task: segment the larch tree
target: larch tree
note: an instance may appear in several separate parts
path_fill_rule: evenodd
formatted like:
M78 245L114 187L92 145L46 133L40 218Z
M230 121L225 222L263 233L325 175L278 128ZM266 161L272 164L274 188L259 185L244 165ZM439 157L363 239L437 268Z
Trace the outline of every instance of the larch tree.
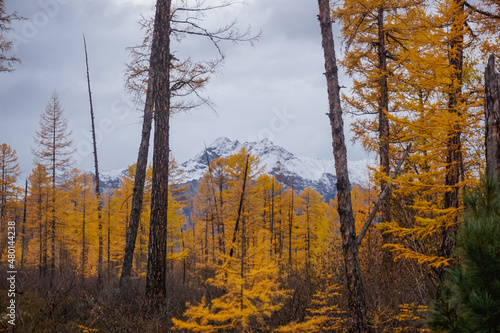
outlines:
M312 267L315 260L315 252L321 247L320 240L325 240L325 235L320 235L326 231L327 215L328 205L324 203L320 194L309 187L301 192L297 203L300 214L297 233L298 233L297 238L298 246L301 251L301 259L304 264L298 267L305 267L307 279L311 279L313 276L313 272Z
M179 41L189 35L204 37L211 41L221 57L215 59L203 61L194 61L189 58L181 61L170 55L168 62L169 78L168 90L160 93L169 95L169 114L191 110L203 105L213 107L211 101L200 93L207 84L210 78L218 69L222 63L223 55L219 43L224 41L239 42L252 42L260 36L252 36L250 29L239 33L235 21L214 30L207 29L198 23L194 23L193 16L202 21L207 12L231 6L232 1L206 5L204 1L197 1L194 5L186 1L180 1L170 8L171 10L167 18L172 27L168 32L167 39L174 38ZM153 71L151 59L153 55L156 39L155 34L156 20L143 19L140 23L146 32L142 44L131 48L132 62L127 65L126 80L126 88L135 94L140 101L145 92L145 100L144 115L141 139L137 162L137 167L129 229L127 233L127 238L124 261L120 282L123 288L130 277L133 258L134 248L141 208L148 154L151 126L156 105L155 96L161 92L154 92L158 85L155 81L156 75Z
M336 60L332 27L331 8L328 0L318 0L319 12L319 20L321 31L325 65L325 74L327 82L327 87L329 107L328 118L329 116L332 132L332 142L337 182L338 209L340 220L342 239L342 244L346 274L346 279L348 294L348 302L351 330L358 332L369 332L368 317L368 312L359 259L358 246L356 240L355 222L352 208L347 161L347 152L345 142L338 78L338 69Z
M15 150L5 143L2 143L0 147L0 236L0 258L2 257L4 241L6 223L10 220L11 212L12 208L11 201L14 200L14 192L16 188L16 183L21 172L18 162L17 163L18 158Z
M64 229L64 243L66 254L64 258L68 267L76 271L83 278L92 275L98 262L95 249L98 244L98 226L97 217L98 201L94 191L93 175L90 173L84 173L77 169L72 169L65 173L65 179L61 186L62 190L61 196L65 198L64 215L65 222Z
M169 141L170 101L170 22L171 0L158 0L157 2L149 71L153 78L154 90L153 96L155 129L153 155L153 171L150 228L148 251L148 264L146 288L146 294L150 296L166 297L166 269L168 199L169 170L168 166L170 150Z
M41 276L47 273L47 251L48 213L48 204L50 193L50 185L49 176L44 166L38 163L33 169L28 178L29 185L28 190L29 195L27 205L28 213L28 231L31 241L29 242L28 251L29 254L39 254L36 256L33 255L26 258L28 264L35 266L35 263L38 263L39 276Z
M390 95L395 88L395 81L399 80L399 68L405 58L400 56L402 50L406 49L408 29L416 29L411 13L416 8L424 6L424 0L386 1L380 0L374 1L352 0L345 0L342 5L334 11L334 17L340 21L344 41L346 45L346 51L344 59L339 63L345 67L347 74L353 78L353 85L350 96L344 96L348 111L358 115L375 115L373 120L362 117L356 121L355 130L355 138L362 140L365 149L378 152L380 167L379 171L380 187L380 194L385 190L389 192L381 203L381 221L391 222L391 202L390 187L387 187L391 173L391 163L394 159L391 145L399 144L397 136L390 124L389 112L399 111L399 103ZM384 263L389 271L392 258L388 249L385 253ZM367 136L376 131L376 138L368 140ZM384 241L389 243L388 234L383 234Z
M145 181L143 197L143 204L140 212L135 239L134 249L135 255L130 267L130 277L133 276L141 275L145 272L145 268L147 264L147 243L150 214L151 190L151 183L152 167L150 166L147 170ZM115 207L115 214L114 218L118 220L124 227L124 244L129 236L130 224L130 216L132 207L133 197L134 182L136 170L136 165L128 167L128 174L122 175L120 182L120 187L114 191L113 198ZM122 266L122 277L124 268ZM122 253L122 257L126 254ZM126 283L124 281L120 283Z
M484 156L482 115L482 71L481 64L482 52L498 50L490 41L499 35L492 27L497 19L474 11L463 1L443 1L433 3L433 11L421 11L417 18L422 28L409 31L408 38L412 41L403 54L407 60L404 64L404 79L398 84L397 95L405 114L398 115L399 132L402 141L411 141L415 143L403 175L397 180L399 201L409 202L408 209L398 211L394 223L383 226L399 239L391 246L398 258L411 258L435 271L430 274L435 277L443 274L443 268L452 262L453 236L457 228L459 212L464 208L459 195L460 190L477 182L477 175L483 171Z
M20 61L16 56L8 54L12 47L12 42L4 37L4 33L11 31L11 24L13 21L21 19L16 13L8 14L6 9L4 0L0 0L0 72L11 72L15 69L11 68L13 64Z
M228 185L223 196L227 207L224 225L227 233L225 239L229 254L220 251L214 236L221 236L215 225L210 222L213 205L209 199L212 191L207 187L195 203L194 214L200 214L192 219L201 226L198 230L203 234L193 241L198 242L204 238L202 248L196 248L200 253L201 258L207 262L206 267L212 268L210 275L205 277L206 284L218 292L212 293L208 292L199 304L189 304L184 316L185 320L173 319L175 327L193 332L218 332L227 330L246 331L267 329L266 319L282 307L287 293L279 284L278 263L272 259L270 230L261 218L263 209L259 197L262 192L258 185L261 181L252 181L260 175L259 159L243 149L239 152L225 159L221 159L227 172ZM204 187L213 186L208 173L204 176Z
M484 101L485 113L485 138L486 174L491 177L500 176L500 76L495 68L495 59L494 55L490 55L485 73L485 97Z
M72 147L71 133L68 129L67 121L63 114L63 109L58 95L55 91L51 96L44 113L42 113L39 124L40 130L35 133L34 141L36 146L32 149L35 159L35 163L43 164L49 174L51 183L51 223L50 227L51 251L51 268L54 272L56 265L57 221L56 212L56 191L57 177L59 173L72 164L71 156L74 151Z

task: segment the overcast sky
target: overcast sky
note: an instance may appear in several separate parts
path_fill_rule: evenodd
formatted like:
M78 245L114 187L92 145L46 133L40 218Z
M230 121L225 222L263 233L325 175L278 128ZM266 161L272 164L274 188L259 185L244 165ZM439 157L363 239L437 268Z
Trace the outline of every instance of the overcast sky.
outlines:
M6 142L17 151L24 178L31 171L33 158L31 152L35 132L39 127L39 119L53 91L58 92L73 135L74 146L77 150L75 167L85 170L94 170L90 146L90 119L82 34L85 33L88 48L92 89L99 143L98 148L100 170L106 171L124 167L135 162L140 139L142 105L136 105L125 91L123 83L125 64L129 59L126 48L140 43L142 33L137 22L142 15L151 15L155 0L5 0L8 13L15 11L29 20L15 23L10 38L14 40L14 48L22 63L15 66L15 73L0 73L0 143ZM250 23L255 31L262 31L262 40L253 46L232 44L222 45L226 58L224 66L205 92L217 106L217 114L207 108L176 116L171 122L171 148L176 160L182 162L192 157L203 148L204 142L208 145L218 137L225 136L233 140L255 141L265 137L295 154L319 158L332 159L330 124L327 117L327 95L316 3L309 0L247 0L245 6L239 5L207 17L205 24L212 27L237 17L242 29ZM199 59L213 55L214 49L197 37L172 44L173 52L178 58L189 56ZM366 158L359 145L348 147L350 161ZM341 85L350 85L346 77L341 77Z

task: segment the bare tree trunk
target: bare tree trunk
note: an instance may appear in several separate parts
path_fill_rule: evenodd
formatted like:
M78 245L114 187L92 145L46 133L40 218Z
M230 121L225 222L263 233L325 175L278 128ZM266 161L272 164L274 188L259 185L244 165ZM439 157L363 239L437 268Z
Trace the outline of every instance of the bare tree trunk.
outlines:
M242 217L241 246L241 269L240 276L242 281L240 293L240 312L243 313L244 305L244 298L245 276L245 271L246 249L246 230L245 219L243 215ZM241 318L241 332L245 332L245 326L243 320L243 318Z
M500 74L495 69L495 58L493 54L489 58L485 73L485 98L484 102L485 110L485 127L486 133L485 137L486 155L486 174L489 176L500 177Z
M40 241L39 248L39 276L41 277L44 272L43 258L44 250L44 240L43 242L44 236L44 227L43 229L44 224L42 220L42 199L43 201L41 190L37 199L38 209L37 215L39 224L39 243Z
M28 179L26 179L25 188L24 204L23 211L22 233L21 257L21 271L24 267L24 264L26 240L25 241L26 235L25 231L26 232L25 228L26 222L27 208L27 204L28 184Z
M138 155L135 176L129 226L127 230L124 260L121 273L120 284L122 291L127 291L126 287L131 275L135 247L140 218L141 214L143 201L144 187L147 169L148 154L153 115L154 77L150 71L147 88L141 139Z
M390 132L389 125L389 120L387 114L389 109L388 86L387 65L387 61L385 43L384 18L384 8L380 7L378 11L378 52L380 76L379 85L380 92L379 101L379 107L378 111L379 115L379 153L381 170L388 178L390 175L389 144L389 136ZM382 203L381 211L382 215L382 221L386 222L390 222L391 218L390 193L387 193ZM381 194L387 184L387 180L381 180ZM388 235L383 235L384 243L386 243ZM384 251L384 259L389 259L385 257L390 251Z
M167 217L169 173L169 129L170 107L170 85L169 81L170 65L170 14L171 0L157 0L153 38L155 42L152 46L150 62L150 71L155 76L154 86L154 115L155 127L153 161L153 169L150 228L150 234L148 248L148 265L146 287L146 295L151 296L166 296Z
M98 285L99 289L102 285L103 273L103 236L102 213L102 207L100 186L100 182L98 164L97 147L95 131L95 119L93 109L90 80L88 58L85 37L83 36L84 41L85 57L86 61L87 77L88 88L90 108L91 120L92 133L93 145L93 149L95 172L95 188L98 205L97 209L98 213Z
M111 249L110 251L111 243L110 239L111 235L111 193L109 193L108 196L108 216L107 235L107 278L109 281L110 275L110 267Z
M291 206L289 210L289 256L288 260L289 270L292 271L292 267L293 263L292 258L292 231L293 223L294 207L294 203L293 201L294 197L293 182L292 180L291 195Z
M389 144L389 121L386 113L388 112L389 108L388 88L387 65L387 61L385 45L384 16L384 8L380 7L378 11L378 52L380 76L379 83L380 94L379 99L379 107L378 111L379 115L379 150L380 164L382 171L386 176L390 176ZM390 222L390 208L389 197L387 194L385 199L382 203L381 211L382 213L382 221L386 222ZM382 179L381 184L381 193L388 182Z
M55 273L56 267L56 214L55 210L56 200L56 154L55 150L56 144L56 120L54 117L54 130L52 133L53 138L52 147L54 147L52 153L52 195L51 218L52 218L51 223L51 255L52 259L51 263L50 280L51 285Z
M387 178L390 176L390 153L389 140L390 132L389 121L387 113L389 109L388 83L387 62L384 20L385 9L382 4L378 10L377 24L378 26L378 55L380 75L379 84L379 106L378 110L379 116L379 154L381 170ZM391 303L392 285L393 257L391 251L387 248L382 248L382 270L386 273L382 279L380 291L379 295ZM381 220L384 222L391 222L391 189L385 179L382 179L380 183L380 193L386 192L384 198L381 202ZM391 243L391 235L388 233L382 233L382 241L383 245Z
M347 162L347 152L345 143L342 114L339 91L338 76L332 28L331 12L328 0L318 0L319 10L319 16L324 54L329 104L329 115L332 131L332 141L336 172L337 182L338 209L341 227L342 244L346 274L346 278L348 294L348 303L350 322L350 330L354 332L370 332L367 316L367 309L359 259L358 248L356 241L355 223L352 208Z
M86 176L84 173L84 180L83 197L82 218L82 254L81 261L82 281L85 277L86 265L86 258L87 260L86 251L86 245L87 241L86 236Z
M244 175L242 192L239 205L237 219L235 224L235 228L232 239L233 245L236 241L237 233L238 232L239 224L240 219L242 219L242 210L243 206L246 183L248 173L249 161L249 155L248 153L246 161L246 165ZM233 255L233 248L231 248L230 251L230 257L234 256Z

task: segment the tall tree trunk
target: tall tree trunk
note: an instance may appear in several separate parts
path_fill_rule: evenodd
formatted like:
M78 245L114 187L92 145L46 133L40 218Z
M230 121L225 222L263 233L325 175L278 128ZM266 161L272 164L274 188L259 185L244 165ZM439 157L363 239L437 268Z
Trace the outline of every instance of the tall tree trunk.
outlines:
M154 115L155 127L153 161L153 170L151 206L150 233L148 248L148 265L146 287L146 295L151 296L166 296L166 271L167 219L169 172L169 129L170 107L170 85L169 81L170 67L170 14L171 0L157 0L153 37L154 42L152 48L150 62L150 70L156 78L154 82Z
M240 313L244 313L244 297L245 277L245 271L246 249L246 241L247 243L246 234L246 229L245 218L246 217L242 216L242 220L241 243L241 270L240 275L241 279L240 302ZM246 331L245 329L245 325L243 317L241 317L241 331L242 333Z
M133 192L131 212L130 213L130 220L126 235L126 241L124 259L120 280L120 286L123 291L127 291L127 283L130 279L133 262L134 251L142 208L145 181L147 170L148 155L150 138L153 116L154 75L150 70L148 81L144 111L141 140L138 154Z
M377 24L378 26L378 55L380 76L379 83L379 103L378 107L379 121L379 155L381 170L385 177L390 177L389 139L390 133L388 114L389 108L388 81L387 62L384 20L385 9L382 5L378 10ZM383 248L382 269L386 273L381 282L380 295L391 303L392 285L393 257L391 251L387 248ZM381 203L381 220L384 222L391 222L391 188L387 187L388 183L384 178L380 183L380 193L387 192L384 197ZM382 233L382 241L384 245L391 243L391 235L387 233Z
M249 158L249 154L247 154L245 170L244 175L242 193L240 199L237 218L235 224L235 229L233 234L232 243L234 244L236 241L237 234L239 226L240 219L242 219L242 213L244 198L246 185L247 175L248 177ZM234 256L233 255L233 248L231 248L230 251L230 257Z
M98 163L97 147L95 129L95 119L93 109L90 80L88 58L85 37L83 36L84 41L85 57L86 61L87 77L88 88L90 108L91 122L93 145L94 164L95 170L95 188L98 205L97 209L98 215L98 287L102 286L103 272L103 235L102 212L102 207Z
M107 235L107 278L109 281L110 275L110 267L111 249L110 251L111 243L110 239L111 235L111 193L109 193L108 198L108 216Z
M52 195L51 218L51 258L52 256L51 266L50 277L51 275L50 284L51 284L55 273L56 265L56 214L55 210L56 198L56 146L56 119L54 116L54 122L53 127L54 129L52 133L53 137L52 148L53 146L52 157Z
M21 256L21 271L24 267L24 262L25 254L26 248L25 250L26 242L26 230L25 226L26 226L27 205L28 184L28 179L26 179L25 186L24 204L23 211L22 231L22 235Z
M342 244L346 274L346 278L348 294L348 303L350 322L350 330L354 332L370 332L367 316L367 309L359 259L358 248L356 241L355 223L352 208L347 161L347 152L345 143L342 114L339 91L338 76L332 28L332 21L330 17L330 12L329 0L318 0L319 10L319 16L322 38L322 46L324 51L325 65L329 105L329 117L332 130L332 142L337 181L337 187L338 209L341 227Z
M38 210L37 214L39 226L39 276L41 277L44 272L43 259L44 248L43 233L43 229L44 222L43 224L42 199L43 201L41 190L40 190L38 198L37 197Z
M389 109L388 86L387 65L387 61L385 43L384 18L384 8L380 7L378 11L378 55L380 75L379 84L379 104L378 108L379 118L379 151L380 165L383 173L388 177L390 176L389 145L389 120L387 116L387 113ZM385 199L382 203L381 211L382 213L382 221L390 222L390 208L389 197L387 194ZM381 180L381 193L387 184L387 180Z
M462 113L459 104L462 99L462 83L464 36L464 0L454 0L453 3L456 8L456 14L454 15L451 27L451 36L449 56L450 65L452 73L450 90L448 94L448 112L453 113L460 117ZM460 178L463 168L462 161L461 134L462 130L461 125L457 123L450 132L447 144L447 151L445 185L450 189L445 194L444 201L445 209L454 208L458 209L459 205L459 188ZM456 228L448 228L444 226L442 234L442 242L439 255L450 258L454 245L453 237ZM456 223L458 217L454 217Z
M489 176L500 177L500 74L495 69L495 58L493 54L489 58L485 73L485 99L484 99L486 131L485 139L486 153L486 174Z
M86 176L84 173L84 180L83 197L82 218L82 253L81 262L82 280L83 280L85 276L86 266L86 258L87 260L86 251L86 245L87 241L86 236Z
M288 237L289 243L289 256L288 260L289 270L292 271L293 260L292 259L292 229L293 225L294 205L294 201L293 203L294 196L293 183L292 181L291 196L291 206L289 209L289 239Z
M387 61L385 43L384 18L384 8L380 7L378 11L378 55L380 75L379 84L379 105L378 109L379 117L379 154L381 170L385 176L390 177L389 145L389 120L387 114L389 109L388 86ZM382 221L386 222L390 222L391 218L390 193L387 193L382 203L381 211L382 215ZM388 182L384 178L381 182L381 194ZM390 251L384 251L388 253Z
M6 240L4 230L4 224L5 226L4 220L4 216L6 201L7 192L6 183L6 157L4 154L2 164L3 165L2 172L2 186L0 189L1 198L0 199L0 249L4 250L5 246L4 244ZM3 251L0 251L0 259L2 259L2 257Z

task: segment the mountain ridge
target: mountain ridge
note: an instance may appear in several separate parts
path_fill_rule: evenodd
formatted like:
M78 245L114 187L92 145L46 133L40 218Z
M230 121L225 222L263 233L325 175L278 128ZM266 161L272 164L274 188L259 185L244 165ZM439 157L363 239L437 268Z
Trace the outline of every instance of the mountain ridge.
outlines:
M222 157L227 157L238 152L241 148L245 148L251 153L258 156L265 173L274 176L286 186L291 186L292 181L295 190L300 191L308 186L321 193L326 201L334 198L336 191L336 179L333 159L328 160L296 155L266 139L256 142L241 142L224 137L220 137L192 158L180 164L180 168L184 171L183 181L190 184L192 188L196 187L197 183L208 169L207 156L209 161ZM349 173L351 184L366 184L369 179L369 171L367 165L375 163L370 159L355 161L349 161ZM115 185L119 184L119 176L129 170L125 168L101 173L101 181L104 185L109 184Z

